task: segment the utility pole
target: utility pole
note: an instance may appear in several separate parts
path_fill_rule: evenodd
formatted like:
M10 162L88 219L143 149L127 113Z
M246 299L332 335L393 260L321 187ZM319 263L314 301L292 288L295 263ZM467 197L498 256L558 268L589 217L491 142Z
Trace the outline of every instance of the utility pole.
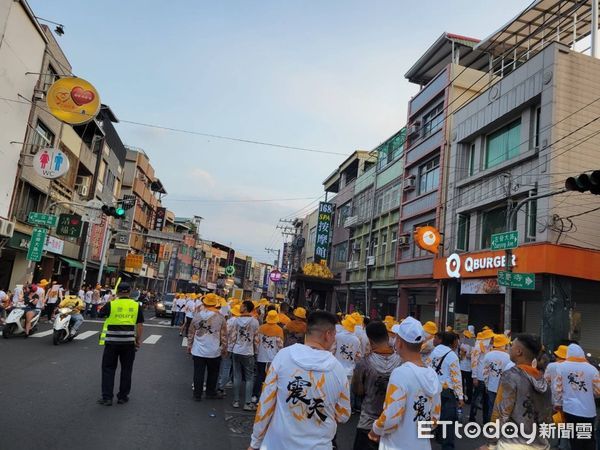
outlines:
M280 259L281 249L279 249L265 248L265 249L268 253L277 254L276 267L278 270L280 266ZM274 282L275 288L275 299L278 293L278 284Z

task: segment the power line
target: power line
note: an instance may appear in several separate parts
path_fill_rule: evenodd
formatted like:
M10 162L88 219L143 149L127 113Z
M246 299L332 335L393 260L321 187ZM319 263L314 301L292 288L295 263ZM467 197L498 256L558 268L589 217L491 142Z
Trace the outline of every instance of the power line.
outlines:
M261 199L249 199L227 200L202 199L198 198L184 199L170 198L166 198L165 201L167 203L172 201L179 202L187 202L210 203L247 203L266 202L289 201L295 201L311 199L313 197L304 197L300 198L283 198Z

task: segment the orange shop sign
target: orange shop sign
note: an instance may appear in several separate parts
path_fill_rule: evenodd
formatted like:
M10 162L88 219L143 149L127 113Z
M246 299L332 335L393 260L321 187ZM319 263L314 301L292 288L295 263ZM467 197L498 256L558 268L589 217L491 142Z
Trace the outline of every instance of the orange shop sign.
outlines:
M591 280L600 281L600 251L570 246L550 244L527 244L514 249L511 264L515 272L560 275ZM434 279L469 278L496 277L499 270L504 270L506 263L505 251L483 251L478 252L459 254L455 253L443 258L435 258L434 263Z
M143 264L143 255L139 255L129 254L126 256L125 267L127 268L136 269L134 270L139 270L142 268Z

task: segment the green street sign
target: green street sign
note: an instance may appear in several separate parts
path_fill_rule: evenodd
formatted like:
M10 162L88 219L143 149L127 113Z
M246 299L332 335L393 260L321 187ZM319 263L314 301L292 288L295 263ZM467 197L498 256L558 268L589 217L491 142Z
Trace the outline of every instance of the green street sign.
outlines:
M58 221L58 217L54 215L47 214L36 212L30 212L28 216L28 222L31 224L44 226L52 228L56 226Z
M232 265L230 265L225 268L225 274L228 276L233 276L235 273L235 267Z
M33 228L32 235L30 241L27 255L26 259L31 261L35 261L37 262L41 261L44 248L48 232L47 228Z
M80 215L75 214L60 214L56 231L57 236L58 235L77 238L81 235L82 224L82 220Z
M500 233L491 235L491 250L502 250L513 249L518 247L519 236L518 231L511 231L509 232Z
M516 289L535 290L535 274L531 273L516 273L504 271L498 271L498 283L499 285Z

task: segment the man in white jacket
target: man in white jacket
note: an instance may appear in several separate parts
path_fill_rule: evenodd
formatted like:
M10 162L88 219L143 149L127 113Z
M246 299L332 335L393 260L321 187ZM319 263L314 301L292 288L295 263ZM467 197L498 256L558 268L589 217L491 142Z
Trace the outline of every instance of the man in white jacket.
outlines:
M362 346L360 341L355 332L355 328L357 324L354 318L350 314L341 322L341 329L337 328L336 339L335 356L345 369L349 380L351 380L357 361L361 358L362 352Z
M434 370L424 366L420 352L425 336L421 322L411 317L407 317L401 324L393 326L393 330L398 336L396 343L396 351L404 362L401 366L393 371L387 389L383 412L373 425L372 430L368 435L371 440L380 442L379 450L431 450L430 439L418 437L419 422L429 422L425 429L433 427L432 423L439 420L441 407L440 402L441 385Z
M596 409L594 399L600 396L600 378L599 371L586 360L584 350L577 344L569 344L567 351L567 359L558 366L555 380L556 388L555 408L563 410L567 423L575 424L576 430L586 426L591 433L591 439L575 439L570 439L571 449L584 450L596 450L594 425L596 414Z
M295 344L278 352L269 368L257 410L249 450L299 449L306 450L321 450L332 449L332 444L337 428L337 423L345 423L350 418L350 400L349 385L345 370L330 351L335 341L335 325L337 321L333 314L323 311L315 311L308 316L307 331L305 344Z

